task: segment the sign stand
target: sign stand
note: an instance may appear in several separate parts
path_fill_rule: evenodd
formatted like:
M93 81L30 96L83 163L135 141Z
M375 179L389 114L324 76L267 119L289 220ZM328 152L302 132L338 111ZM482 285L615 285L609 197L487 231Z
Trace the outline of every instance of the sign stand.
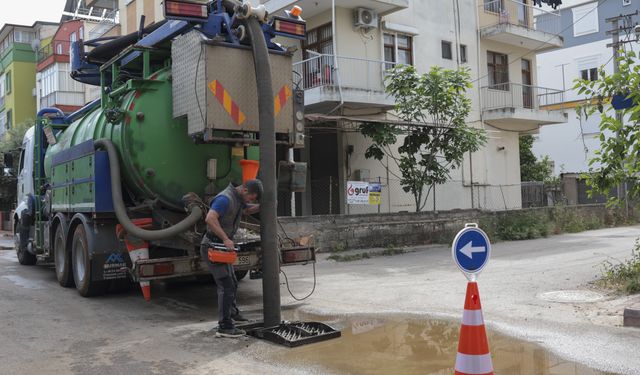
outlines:
M458 348L455 365L455 373L462 375L482 374L493 375L493 366L483 318L478 287L476 280L478 275L486 265L489 259L491 251L491 246L488 236L474 222L466 225L455 237L452 246L452 256L456 264L469 281L467 285L465 304L460 332Z

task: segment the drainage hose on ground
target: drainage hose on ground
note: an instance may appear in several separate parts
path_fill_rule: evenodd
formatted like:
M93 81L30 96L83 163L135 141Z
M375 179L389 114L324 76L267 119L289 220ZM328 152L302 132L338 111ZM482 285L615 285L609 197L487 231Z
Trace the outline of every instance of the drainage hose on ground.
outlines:
M111 181L112 197L115 213L118 220L128 233L134 236L147 241L160 240L178 235L188 230L196 224L203 217L203 212L201 208L196 205L191 206L189 216L178 223L165 229L157 230L147 230L137 227L128 216L122 196L120 170L118 153L115 147L111 141L107 139L99 139L94 142L94 147L103 149L107 152L109 161Z

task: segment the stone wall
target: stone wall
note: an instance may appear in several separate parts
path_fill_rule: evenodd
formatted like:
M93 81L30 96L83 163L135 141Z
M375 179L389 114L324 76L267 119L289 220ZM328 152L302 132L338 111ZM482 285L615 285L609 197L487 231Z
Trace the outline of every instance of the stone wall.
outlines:
M550 207L503 211L457 210L438 212L404 213L349 215L324 215L297 217L280 217L279 221L289 237L296 237L310 235L314 236L316 248L321 252L326 252L338 247L347 249L396 246L408 246L450 242L457 231L463 228L465 223L495 223L497 218L502 218L530 213L553 218L558 209L567 210L585 218L599 218L606 224L608 211L603 205L593 205L571 206L558 208ZM486 228L487 233L492 233L494 228Z

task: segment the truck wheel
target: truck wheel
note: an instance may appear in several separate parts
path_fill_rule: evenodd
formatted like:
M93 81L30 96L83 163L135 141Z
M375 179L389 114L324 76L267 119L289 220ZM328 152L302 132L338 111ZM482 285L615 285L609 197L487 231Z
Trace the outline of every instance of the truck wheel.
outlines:
M54 253L54 260L56 275L60 285L64 287L69 287L74 286L73 274L71 270L71 261L70 253L66 248L66 237L63 223L57 226L53 243Z
M237 280L239 281L243 279L247 274L250 271L246 270L241 270L239 271L235 271L235 275Z
M81 296L88 297L103 294L109 286L108 282L102 281L95 281L91 280L91 276L92 272L90 255L88 243L84 225L80 224L76 228L73 235L72 244L72 252L73 276L76 288Z
M36 264L37 259L35 255L31 254L27 249L27 241L23 241L21 238L21 229L19 223L15 223L13 237L14 235L14 247L16 251L17 257L21 265L32 265Z

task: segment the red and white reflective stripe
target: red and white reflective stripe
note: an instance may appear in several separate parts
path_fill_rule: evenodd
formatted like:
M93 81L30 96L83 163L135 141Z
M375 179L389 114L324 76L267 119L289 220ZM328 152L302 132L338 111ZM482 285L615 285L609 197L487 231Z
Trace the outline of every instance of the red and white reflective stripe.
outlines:
M464 310L462 319L462 323L463 325L472 326L479 326L484 325L482 310Z
M490 354L480 355L468 355L460 353L457 353L456 362L455 368L456 374L475 375L480 375L493 374L493 369L492 362Z

